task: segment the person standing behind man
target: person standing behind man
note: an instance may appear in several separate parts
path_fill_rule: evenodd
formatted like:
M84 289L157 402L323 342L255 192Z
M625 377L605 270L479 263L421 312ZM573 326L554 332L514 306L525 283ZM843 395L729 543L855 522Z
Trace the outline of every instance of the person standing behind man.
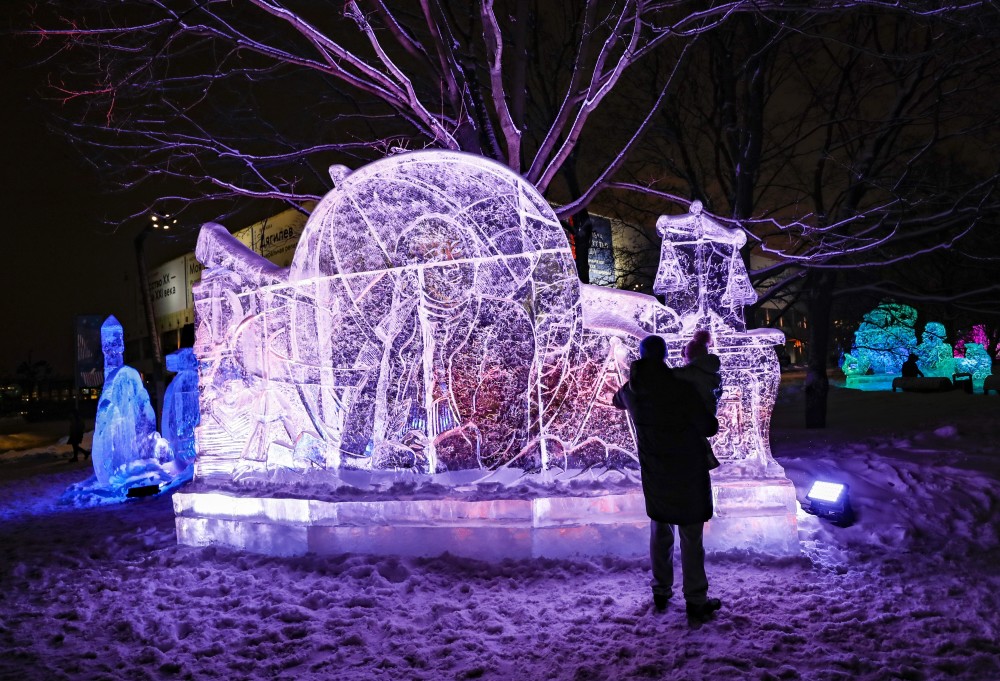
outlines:
M674 370L675 376L692 384L713 416L717 414L718 401L721 394L721 361L718 355L710 353L708 348L711 341L711 335L707 330L699 329L693 335L693 339L683 348L683 356L687 364ZM706 455L711 470L719 467L720 463L712 451L710 444L706 440Z
M708 352L708 347L711 341L711 334L706 330L702 329L695 331L692 340L684 347L683 356L687 364L674 370L675 376L693 384L696 390L711 413L715 416L721 389L721 378L720 374L721 364L719 356Z
M703 525L714 515L708 462L705 455L706 438L717 433L718 423L690 383L678 379L665 363L666 345L660 336L648 336L639 344L640 359L631 364L629 381L617 391L612 402L617 408L627 410L635 427L643 491L647 514L651 520L650 549L652 568L652 587L654 607L663 611L671 597L674 579L673 562L674 525L680 537L683 593L689 618L705 622L722 606L719 598L708 598L708 581L704 566Z

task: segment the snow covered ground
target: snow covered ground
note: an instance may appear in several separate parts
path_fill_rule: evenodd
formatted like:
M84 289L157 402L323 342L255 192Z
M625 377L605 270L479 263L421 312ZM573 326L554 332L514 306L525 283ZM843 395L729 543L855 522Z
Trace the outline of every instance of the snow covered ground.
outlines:
M810 432L801 427L802 397L792 385L783 389L771 435L775 455L797 487L800 502L815 476L847 481L859 520L848 529L800 513L801 557L780 559L740 554L712 555L708 565L713 594L725 602L715 621L691 627L679 602L660 614L650 608L647 561L610 559L510 561L492 564L446 556L427 560L351 555L286 559L177 546L169 497L81 510L55 504L65 487L90 475L89 463L67 464L69 446L40 443L10 423L0 433L0 473L0 679L616 679L1000 679L1000 399L996 395L875 393L833 389L828 429Z

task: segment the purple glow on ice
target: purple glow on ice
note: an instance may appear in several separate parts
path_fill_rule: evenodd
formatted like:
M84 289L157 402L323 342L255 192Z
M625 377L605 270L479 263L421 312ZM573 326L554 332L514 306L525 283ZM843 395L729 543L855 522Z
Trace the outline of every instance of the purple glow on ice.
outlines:
M398 481L400 475L468 491L477 482L515 483L527 474L548 486L587 472L589 479L627 481L637 468L634 439L626 413L612 408L611 397L625 380L639 341L653 332L667 339L669 364L681 363L681 351L697 328L710 329L722 366L723 391L717 408L721 426L712 446L723 465L713 475L734 484L717 492L717 508L734 508L733 517L746 519L746 507L780 509L756 527L772 528L782 548L794 543L794 491L770 453L768 427L780 379L774 347L784 341L780 331L744 329L743 306L755 297L738 251L746 235L713 222L695 203L690 214L659 219L665 254L656 285L667 293L667 307L648 295L579 284L567 239L553 211L535 189L505 167L481 157L452 152L424 151L389 157L354 171L333 167L334 189L320 202L306 224L290 268L279 268L247 249L218 224L203 227L195 254L206 267L194 291L200 400L195 475L203 490L294 486L304 498L325 499L343 483L375 489ZM226 518L235 546L261 546L251 535L259 523L287 523L282 513L245 522L217 509L237 503L221 499L206 505L196 500L178 511L179 538L197 544L219 540L204 518ZM287 551L266 537L264 550ZM381 500L373 517L387 512Z
M423 474L513 468L529 471L631 465L635 449L625 415L609 407L609 397L623 381L638 339L652 332L667 336L673 362L696 327L711 328L726 380L719 411L725 426L714 441L720 457L762 474L771 464L766 428L779 378L771 347L781 340L775 331L745 332L742 307L755 298L738 251L746 236L707 219L696 202L691 214L659 220L665 255L656 286L667 293L668 308L648 296L579 285L565 235L550 207L530 185L504 167L478 157L450 152L423 152L390 157L351 173L339 167L332 170L337 185L310 216L290 269L277 268L251 253L219 226L205 226L196 253L207 269L195 292L197 317L196 352L202 365L198 473L203 477L262 478L278 470L407 470Z

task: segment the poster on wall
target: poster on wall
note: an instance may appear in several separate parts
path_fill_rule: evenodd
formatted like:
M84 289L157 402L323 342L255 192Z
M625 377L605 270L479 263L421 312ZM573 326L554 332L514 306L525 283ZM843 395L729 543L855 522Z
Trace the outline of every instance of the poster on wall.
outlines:
M603 217L591 215L592 229L590 250L588 256L590 271L590 283L602 286L615 286L616 283L611 221Z
M156 317L161 317L183 311L186 306L186 291L187 285L184 258L176 258L149 272L148 288Z
M184 263L184 269L186 276L185 303L187 309L192 310L194 309L192 289L193 285L201 280L203 266L196 258L193 253L188 253L183 257Z
M103 354L101 343L101 326L106 316L101 315L80 315L75 318L75 343L76 347L74 380L77 391L82 388L91 388L98 389L103 386L104 376Z

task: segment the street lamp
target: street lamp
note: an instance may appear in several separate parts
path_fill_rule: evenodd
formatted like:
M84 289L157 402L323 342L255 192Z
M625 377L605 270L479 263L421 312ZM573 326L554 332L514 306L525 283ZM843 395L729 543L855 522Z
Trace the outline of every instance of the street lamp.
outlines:
M150 218L151 222L150 226L155 229L159 229L168 230L177 224L178 220L175 218L171 218L170 214L158 215L160 214L151 213Z

